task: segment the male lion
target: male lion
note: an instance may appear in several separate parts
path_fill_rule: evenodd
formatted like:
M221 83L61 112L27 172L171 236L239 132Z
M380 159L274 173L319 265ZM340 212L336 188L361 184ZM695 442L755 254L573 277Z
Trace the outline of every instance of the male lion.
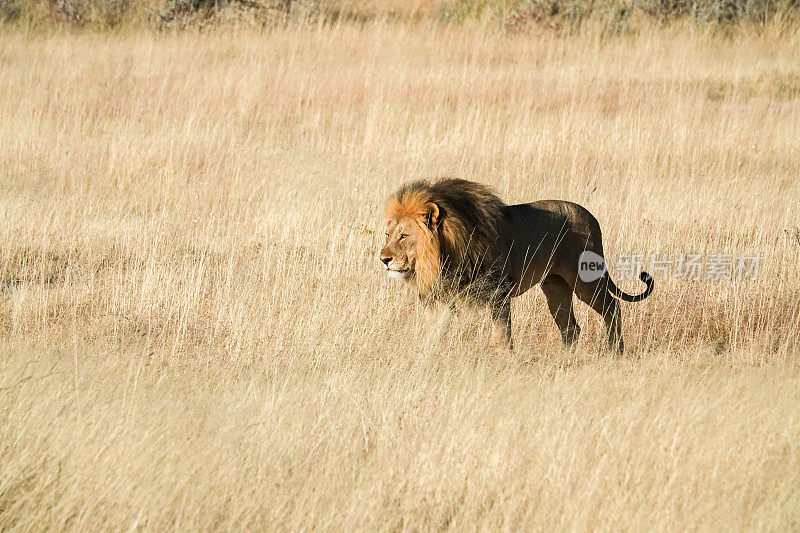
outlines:
M443 179L435 182L419 181L404 185L388 199L386 206L386 243L380 257L390 277L413 282L421 300L427 304L444 302L448 324L454 298L463 296L489 307L493 321L493 339L512 350L510 306L510 298L519 296L539 282L546 297L549 309L561 333L564 344L568 346L577 341L580 331L572 309L572 292L604 318L609 348L623 353L619 299L628 302L638 302L651 294L654 287L652 277L643 271L639 277L647 286L644 292L635 296L624 293L614 284L605 268L600 228L597 221L585 208L571 202L552 200L506 206L487 186L460 179ZM601 267L594 277L579 268L585 252L593 252Z

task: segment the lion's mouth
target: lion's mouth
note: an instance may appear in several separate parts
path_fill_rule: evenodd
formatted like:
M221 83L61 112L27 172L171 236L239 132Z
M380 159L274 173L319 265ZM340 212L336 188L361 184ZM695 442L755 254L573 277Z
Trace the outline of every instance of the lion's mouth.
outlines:
M402 280L408 277L410 273L410 269L395 270L393 269L387 269L387 274L390 279L397 279Z

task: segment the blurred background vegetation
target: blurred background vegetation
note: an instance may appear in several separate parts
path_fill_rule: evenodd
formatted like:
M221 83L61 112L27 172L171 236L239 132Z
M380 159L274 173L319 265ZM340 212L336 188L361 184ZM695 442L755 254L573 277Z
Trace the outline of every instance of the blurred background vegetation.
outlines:
M156 30L172 30L230 25L268 28L288 24L326 24L346 21L356 23L383 21L435 21L443 23L477 23L491 25L510 32L544 32L573 33L589 25L612 34L634 32L646 25L691 24L716 29L727 29L744 26L754 28L777 24L787 28L796 28L800 11L800 0L0 0L0 24L34 30L59 27L101 30L144 27Z

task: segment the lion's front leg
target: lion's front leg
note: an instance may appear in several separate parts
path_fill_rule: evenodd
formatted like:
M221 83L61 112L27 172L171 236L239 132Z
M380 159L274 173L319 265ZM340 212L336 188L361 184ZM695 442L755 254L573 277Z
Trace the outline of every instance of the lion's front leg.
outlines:
M455 313L455 304L449 303L436 302L438 303L426 305L426 314L428 315L429 323L435 326L433 331L435 335L434 341L436 345L441 346L445 344Z
M513 352L513 344L511 326L511 306L509 296L490 303L490 309L493 323L492 340L494 345L508 350Z

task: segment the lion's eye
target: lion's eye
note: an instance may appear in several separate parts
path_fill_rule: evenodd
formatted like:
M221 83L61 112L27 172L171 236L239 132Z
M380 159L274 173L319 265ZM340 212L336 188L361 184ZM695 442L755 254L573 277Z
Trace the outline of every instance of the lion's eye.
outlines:
M406 238L407 237L409 236L406 234L401 234L398 240L402 240Z

